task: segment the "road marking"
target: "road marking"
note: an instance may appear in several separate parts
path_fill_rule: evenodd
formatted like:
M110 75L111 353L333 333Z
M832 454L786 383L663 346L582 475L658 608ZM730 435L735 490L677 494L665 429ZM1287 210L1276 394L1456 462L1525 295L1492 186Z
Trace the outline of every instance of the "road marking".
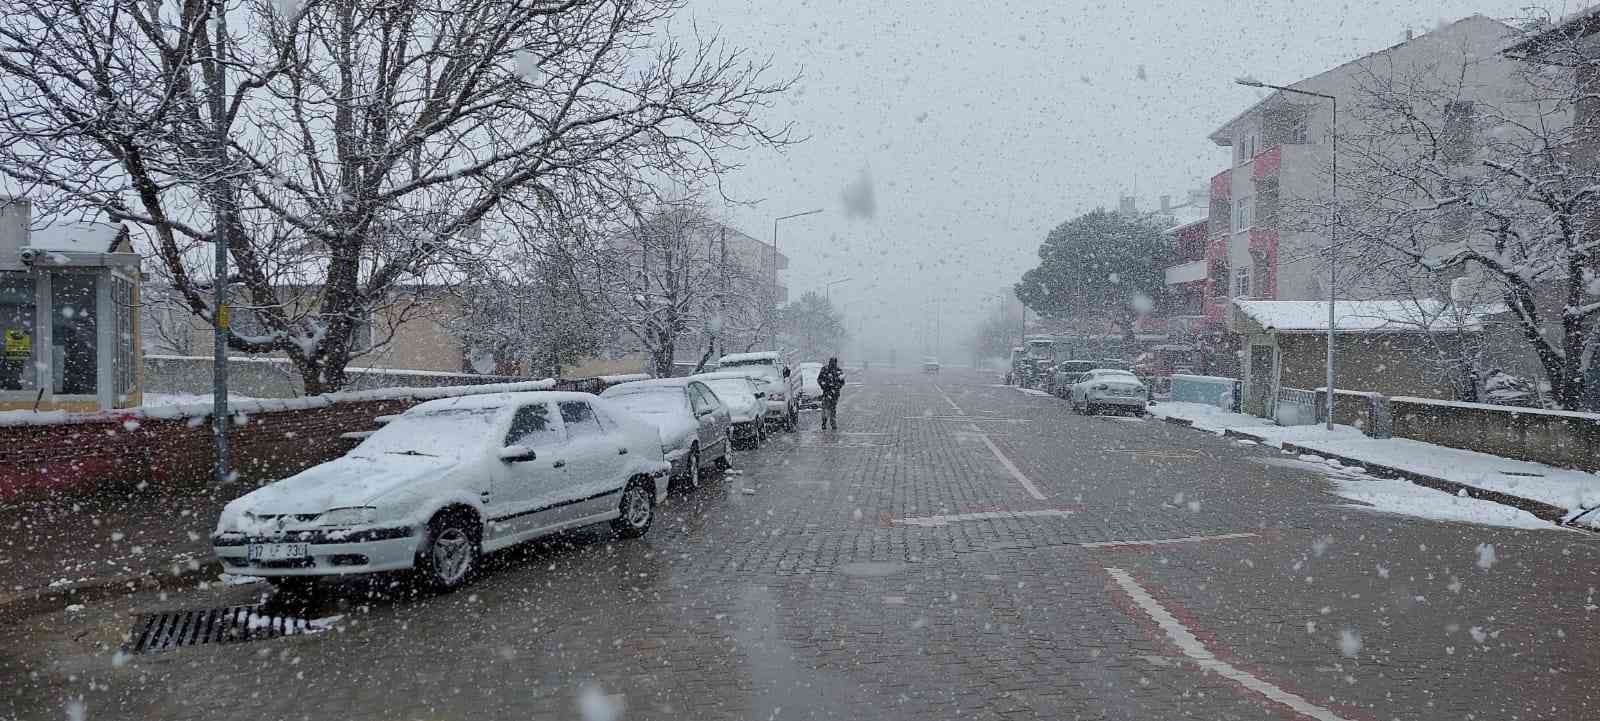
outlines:
M1204 670L1212 672L1289 709L1304 717L1321 721L1348 721L1327 708L1315 705L1300 696L1283 689L1217 658L1196 636L1157 601L1127 572L1119 568L1112 567L1106 569L1114 581L1146 615L1154 621L1183 654Z
M1001 422L1015 424L1030 423L1030 419L995 417L984 417L976 416L957 415L953 416L905 416L904 419L912 420L975 422L979 421L988 422Z
M1067 517L1075 512L1064 509L1045 509L1043 510L975 512L971 513L943 515L924 517L893 519L893 523L897 524L928 527L938 527L961 521L999 519L1010 519L1030 517Z
M1246 533L1225 534L1181 537L1166 539L1132 540L1125 540L1093 542L1077 544L1085 548L1106 548L1148 546L1169 545L1189 543L1198 543L1211 541L1232 540L1257 537L1257 533Z
M1010 459L1006 457L988 435L980 434L981 439L988 448L1002 464L1033 498L1045 501L1046 497L1037 487ZM972 430L977 430L975 424Z
M965 415L965 413L949 396L942 388L942 387L936 384L935 388L951 408L959 415Z

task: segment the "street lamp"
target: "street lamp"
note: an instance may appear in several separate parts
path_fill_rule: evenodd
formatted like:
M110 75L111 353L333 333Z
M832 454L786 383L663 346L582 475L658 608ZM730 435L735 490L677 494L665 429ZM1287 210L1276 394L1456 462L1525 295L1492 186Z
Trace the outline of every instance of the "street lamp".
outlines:
M825 282L825 298L831 305L831 288L836 285L851 281L851 278L848 277L844 278Z
M816 214L823 212L820 208L777 217L773 220L773 229L772 244L774 252L771 280L771 290L774 314L774 326L770 330L771 336L774 342L776 341L775 313L778 302L776 290L777 286L779 249L778 234L780 221Z
M1331 103L1331 123L1330 128L1331 150L1331 176L1334 219L1329 232L1328 253L1329 257L1328 276L1328 313L1326 339L1326 429L1332 431L1334 427L1333 412L1335 400L1335 346L1336 257L1338 217L1337 142L1337 96L1269 84L1253 78L1243 77L1235 80L1237 84L1249 87L1273 89L1282 92L1325 99Z

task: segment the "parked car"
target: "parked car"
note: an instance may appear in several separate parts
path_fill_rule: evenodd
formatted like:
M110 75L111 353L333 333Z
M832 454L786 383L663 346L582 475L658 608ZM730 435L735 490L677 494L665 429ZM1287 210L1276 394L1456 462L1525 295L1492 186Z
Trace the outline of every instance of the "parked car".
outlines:
M760 389L755 381L744 375L732 372L719 372L696 375L691 379L703 381L728 408L731 418L731 438L734 449L755 449L766 439L765 407L765 392Z
M800 378L798 374L793 374L776 351L757 352L725 355L719 359L719 366L723 371L739 373L745 375L758 383L766 395L765 399L767 407L766 423L791 431L796 428L799 408Z
M672 464L673 478L681 480L691 487L698 487L703 478L702 462L709 459L719 470L729 467L730 434L732 421L730 410L704 382L690 378L669 378L624 383L607 388L600 396L658 428L661 447L667 461Z
M798 407L802 410L816 410L822 407L821 397L822 393L819 381L819 377L824 363L807 361L798 364L799 384Z
M1092 415L1101 409L1113 407L1132 411L1137 415L1143 415L1148 411L1149 389L1140 382L1134 374L1125 370L1100 368L1088 372L1072 387L1068 397L1070 408Z
M941 367L939 360L930 356L923 359L921 367L923 372L927 374L939 374Z
M1076 384L1088 372L1101 366L1096 361L1078 360L1066 360L1057 364L1053 386L1054 393L1063 398L1067 397L1072 386Z
M415 569L430 586L446 591L468 582L484 553L573 527L606 522L621 536L641 536L650 528L656 503L666 497L668 467L655 430L591 394L531 392L465 396L424 402L389 420L344 456L267 485L226 504L212 536L213 551L229 574L264 577L280 586L306 585L323 576Z

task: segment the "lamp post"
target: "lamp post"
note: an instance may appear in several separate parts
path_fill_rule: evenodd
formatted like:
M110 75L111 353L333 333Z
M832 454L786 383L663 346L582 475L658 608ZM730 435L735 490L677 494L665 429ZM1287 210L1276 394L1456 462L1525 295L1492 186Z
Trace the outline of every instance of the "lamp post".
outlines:
M818 209L794 213L774 218L772 242L774 253L770 288L773 302L773 317L772 326L769 330L770 336L775 345L777 335L776 322L776 310L778 303L778 298L776 293L778 273L779 253L778 231L780 221L821 213L822 209Z
M825 298L831 306L831 288L836 285L848 282L852 279L848 277L844 278L825 282Z
M1336 313L1335 307L1336 293L1336 252L1338 219L1337 140L1337 96L1269 84L1250 78L1238 78L1235 82L1246 87L1267 88L1282 92L1330 100L1331 110L1330 138L1331 148L1331 181L1334 218L1329 233L1328 256L1328 312L1326 338L1326 429L1332 431L1334 427L1333 413L1335 398L1335 335Z

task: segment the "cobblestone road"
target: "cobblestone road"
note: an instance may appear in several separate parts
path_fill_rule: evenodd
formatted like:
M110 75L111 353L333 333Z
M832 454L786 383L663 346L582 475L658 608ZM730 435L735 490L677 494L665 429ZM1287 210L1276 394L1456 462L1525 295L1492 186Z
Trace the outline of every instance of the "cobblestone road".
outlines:
M165 596L146 595L23 619L0 630L0 717L63 718L80 704L89 719L578 719L581 705L623 707L627 719L1568 719L1600 718L1599 543L1590 535L1431 522L1350 508L1327 492L1325 476L1284 461L1278 452L1148 420L1070 415L1057 400L1024 395L977 376L874 373L846 391L839 434L805 428L737 459L738 470L689 495L674 496L645 540L615 542L591 532L502 554L474 587L447 597L391 598L377 582L352 582L333 588L315 612L344 615L331 632L130 657L115 652L134 612L251 602L259 589L218 586ZM1494 564L1483 563L1482 543L1494 547Z

